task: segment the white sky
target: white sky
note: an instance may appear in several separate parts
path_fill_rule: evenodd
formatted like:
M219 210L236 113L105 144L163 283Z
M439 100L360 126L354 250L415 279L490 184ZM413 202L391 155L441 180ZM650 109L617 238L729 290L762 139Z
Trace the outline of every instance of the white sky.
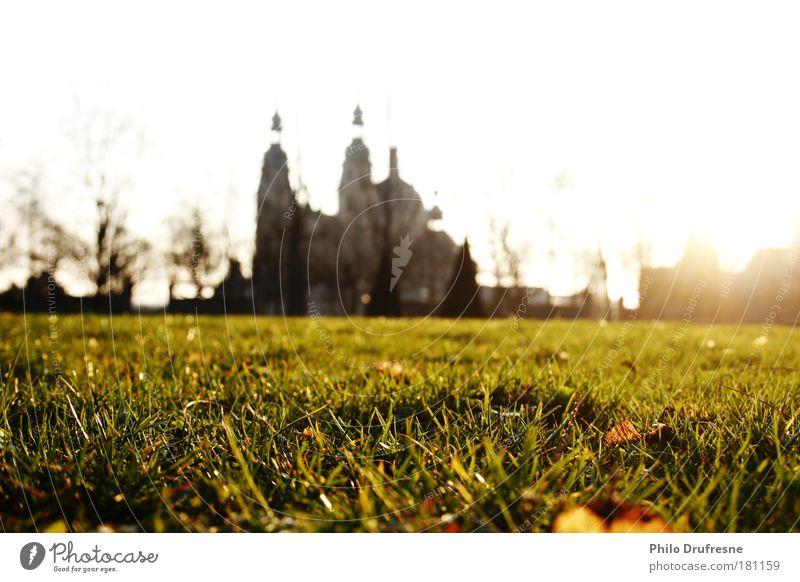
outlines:
M445 228L458 239L470 232L483 268L490 268L480 243L490 213L511 219L517 241L531 243L530 283L546 283L547 216L554 215L559 231L580 247L601 239L612 267L611 294L632 297L631 279L620 274L614 255L630 244L638 215L655 242L657 260L675 261L690 227L703 231L718 245L724 262L741 266L756 247L788 244L800 216L800 33L800 7L790 2L558 2L536 3L284 2L265 3L65 2L5 3L0 16L2 79L0 94L0 170L5 176L34 161L56 169L68 159L63 129L78 102L131 115L147 136L148 147L128 196L134 222L146 232L155 216L196 198L221 217L227 191L237 193L240 213L252 212L263 152L269 146L269 121L277 106L284 120L284 143L295 170L298 153L313 206L334 212L343 153L351 138L351 112L357 100L361 102L377 180L386 176L389 138L399 147L400 172L431 203L433 190L439 190ZM572 278L562 274L552 281L556 291L571 291ZM557 175L568 175L572 186L559 190L552 185Z

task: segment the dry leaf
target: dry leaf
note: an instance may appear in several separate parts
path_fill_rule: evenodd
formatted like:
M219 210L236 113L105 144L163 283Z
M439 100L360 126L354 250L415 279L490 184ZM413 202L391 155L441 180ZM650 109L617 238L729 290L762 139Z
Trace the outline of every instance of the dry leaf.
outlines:
M645 508L635 506L631 506L623 511L619 516L612 520L608 528L609 533L665 533L673 531L662 519Z
M563 512L556 517L553 523L552 530L555 533L604 533L607 531L603 520L596 514L587 507L581 506Z
M674 435L673 429L668 425L664 423L654 423L648 432L644 433L638 432L631 421L626 419L607 432L603 439L604 446L618 446L632 442L636 442L644 439L650 443L666 442L672 439Z
M673 531L663 519L646 507L612 500L602 502L596 501L585 505L566 510L557 516L553 523L552 531L556 533L665 533Z
M651 430L645 435L646 440L651 443L666 442L670 441L674 436L674 432L671 426L664 423L655 423L651 426Z
M636 430L631 420L626 419L611 429L603 438L603 443L607 446L619 446L630 442L634 442L642 439L644 435Z

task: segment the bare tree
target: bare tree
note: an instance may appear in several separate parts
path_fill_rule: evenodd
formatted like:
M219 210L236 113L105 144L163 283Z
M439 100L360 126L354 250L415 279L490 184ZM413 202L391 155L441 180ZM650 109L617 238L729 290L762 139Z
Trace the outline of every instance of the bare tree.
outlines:
M493 267L491 271L499 286L506 283L515 287L523 287L524 275L524 263L528 256L528 249L512 243L511 238L511 226L509 221L504 221L490 215L489 222L490 241Z
M45 199L43 171L39 165L17 172L13 177L13 187L16 194L12 210L15 214L14 229L9 232L3 246L3 264L14 263L14 266L24 268L28 277L35 277L47 271L52 273L71 260L76 260L80 255L82 247L80 240L48 212L49 205Z
M188 216L173 220L170 225L171 235L171 244L168 253L170 289L170 297L174 296L176 284L185 283L191 284L195 290L195 298L201 297L204 291L211 283L210 277L217 271L224 261L224 252L216 242L220 238L217 233L212 230L199 207L194 206Z
M636 213L634 220L633 243L628 252L624 255L623 260L627 267L638 274L643 270L652 266L654 244L652 238L648 236L646 224L649 218L655 214L654 205L656 201L651 197L644 200Z
M634 242L630 252L629 259L633 264L634 268L636 268L640 271L651 266L653 251L653 242L643 231L640 227L636 229L634 237Z
M138 271L137 259L140 254L149 251L149 245L133 236L126 226L126 212L121 203L122 193L130 187L131 181L128 165L141 154L141 138L130 121L110 111L100 110L79 110L68 133L77 154L78 181L81 190L86 193L94 209L94 220L79 222L92 224L92 235L79 238L81 245L77 252L79 265L84 274L93 284L98 295L118 296L129 300L132 287L142 276ZM143 261L145 265L151 261Z

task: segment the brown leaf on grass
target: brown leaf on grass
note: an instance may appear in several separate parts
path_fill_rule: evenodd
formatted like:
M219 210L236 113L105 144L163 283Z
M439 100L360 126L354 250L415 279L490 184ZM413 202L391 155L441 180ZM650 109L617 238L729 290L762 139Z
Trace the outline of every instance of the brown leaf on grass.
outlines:
M636 430L631 420L626 419L609 430L603 438L603 443L607 446L620 446L620 445L641 440L645 435Z
M673 531L665 521L650 511L646 508L637 506L632 506L622 511L620 515L611 521L608 530L611 533L667 533Z
M671 441L674 437L674 430L668 424L662 423L654 423L651 427L650 431L646 433L645 438L648 443L659 443Z
M564 511L557 516L553 522L552 531L555 533L605 533L607 530L603 521L599 516L586 506L580 506Z
M634 426L632 421L626 419L609 430L603 438L604 445L609 446L619 446L629 443L644 440L649 443L656 443L669 441L674 437L674 431L670 426L664 423L654 423L648 432L643 433L638 431Z
M595 501L583 506L575 507L564 511L555 518L552 528L553 533L665 533L674 531L663 519L646 507L625 502L608 501Z

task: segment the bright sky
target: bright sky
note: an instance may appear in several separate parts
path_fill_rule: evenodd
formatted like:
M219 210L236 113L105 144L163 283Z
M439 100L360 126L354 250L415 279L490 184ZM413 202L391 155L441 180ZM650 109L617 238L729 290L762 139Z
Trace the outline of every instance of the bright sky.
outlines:
M0 93L0 170L5 176L36 161L56 176L67 159L63 128L79 102L132 116L147 137L148 147L128 196L134 222L146 232L155 216L194 198L222 217L228 192L236 193L237 213L251 220L263 152L269 145L269 120L277 107L284 119L284 143L295 171L299 155L313 206L334 213L343 153L351 138L351 111L360 101L377 180L386 176L389 140L398 145L400 170L429 204L438 189L445 227L458 240L469 232L483 268L490 266L480 245L490 213L511 219L517 241L531 245L530 283L547 283L548 216L574 247L595 247L599 238L610 260L612 296L634 294L631 280L619 270L616 255L631 244L637 223L655 240L657 262L674 262L691 227L715 241L726 264L741 266L757 247L788 244L800 216L800 34L800 7L791 2L549 2L535 3L293 2L267 3L68 2L7 2L0 17L3 87ZM551 282L557 291L569 292L574 283L567 268ZM566 189L553 186L559 175L570 177Z

